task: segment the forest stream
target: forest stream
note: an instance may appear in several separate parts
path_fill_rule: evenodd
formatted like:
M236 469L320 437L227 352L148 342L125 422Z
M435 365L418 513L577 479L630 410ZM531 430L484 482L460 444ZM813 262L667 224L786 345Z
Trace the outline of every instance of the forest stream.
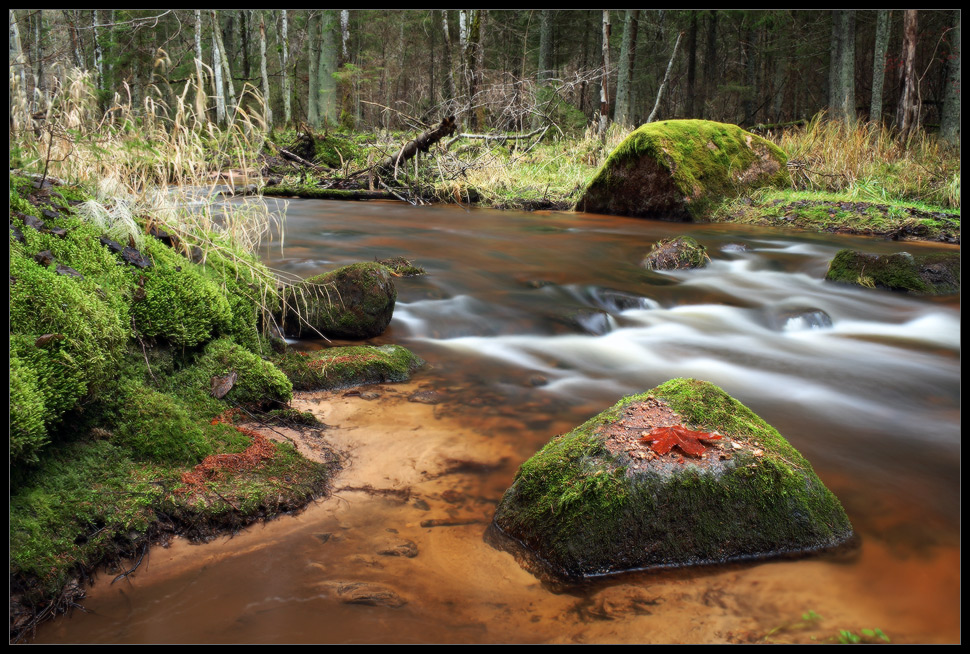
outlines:
M829 261L844 246L881 253L959 249L953 246L727 225L683 224L585 214L505 212L379 202L267 201L286 214L285 239L263 245L262 260L273 268L308 278L348 263L401 256L426 269L425 276L394 279L399 293L391 327L373 343L404 344L428 362L409 382L324 393L296 393L294 408L313 411L324 424L304 442L308 456L326 444L345 458L332 495L302 511L199 546L177 539L168 547L153 547L136 572L117 582L106 572L88 592L85 609L39 627L34 643L699 643L824 641L844 630L881 629L896 643L960 642L960 297L922 298L822 281ZM623 575L571 587L552 584L530 573L511 552L494 547L488 529L496 505L520 465L548 441L632 393L644 391L677 376L713 381L773 425L811 462L817 474L842 502L859 537L857 545L833 555ZM638 263L657 239L687 233L707 247L712 262L704 269L669 272L646 271ZM292 346L309 351L326 343L303 340ZM366 594L369 604L348 603Z

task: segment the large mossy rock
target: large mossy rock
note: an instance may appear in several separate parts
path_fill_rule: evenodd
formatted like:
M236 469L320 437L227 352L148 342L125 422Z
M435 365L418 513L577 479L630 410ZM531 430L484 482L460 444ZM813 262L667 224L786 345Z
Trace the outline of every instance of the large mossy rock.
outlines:
M566 434L556 437L523 465L497 507L494 525L522 544L555 576L574 578L665 566L682 566L761 558L826 549L846 542L853 534L852 527L839 501L818 479L808 462L771 426L715 385L691 379L674 379L646 393L630 396ZM661 456L639 438L655 427L681 424L693 430L720 433L720 440L702 441L707 450L698 457L686 456L677 446Z
M960 253L953 252L913 255L905 252L888 255L869 254L849 249L845 249L838 252L831 263L826 275L826 280L876 288L907 292L919 295L934 295L956 293L960 291Z
M328 348L317 352L288 352L274 359L275 363L291 381L295 390L329 390L367 384L390 382L401 382L410 379L412 373L425 363L421 358L400 345L384 345L379 347L369 346L352 346Z
M735 125L699 120L671 120L646 124L633 131L611 154L586 188L575 209L580 211L681 221L703 220L711 209L724 198L736 197L747 189L787 181L786 155L774 144Z
M306 279L286 293L287 310L282 324L285 334L296 338L324 336L334 338L357 340L371 338L379 335L387 328L392 316L397 293L392 277L387 268L376 262L363 262L346 266L325 274Z

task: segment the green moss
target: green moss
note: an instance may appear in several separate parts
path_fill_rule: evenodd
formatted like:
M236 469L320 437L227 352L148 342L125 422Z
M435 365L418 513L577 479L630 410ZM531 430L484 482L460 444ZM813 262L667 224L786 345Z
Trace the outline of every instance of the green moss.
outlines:
M190 347L206 342L216 333L228 330L232 317L232 311L223 291L194 266L189 265L185 259L158 241L147 245L143 253L152 259L154 266L139 271L143 293L136 293L132 307L132 312L138 332L145 337L164 339L175 345Z
M695 219L704 218L724 198L737 196L742 189L783 183L787 180L786 155L775 145L734 125L698 120L673 120L646 124L635 130L613 151L591 181L577 207L590 211L665 218L689 217Z
M9 363L10 421L9 453L12 462L16 464L33 462L37 461L37 453L48 441L44 420L46 413L44 398L45 394L40 388L37 374L33 369L22 363L19 357L11 354Z
M819 481L804 458L764 421L711 383L676 378L644 394L630 396L565 435L556 438L522 466L496 510L495 523L536 553L554 573L569 576L587 576L647 567L719 562L827 547L844 542L853 531L838 500ZM601 429L619 420L627 406L653 396L666 402L692 426L716 431L759 449L745 448L717 471L686 465L668 474L655 471L631 472L623 454L612 455L604 445Z
M402 346L386 345L381 347L363 346L335 347L312 353L289 352L273 360L293 383L294 390L306 390L335 389L364 384L407 381L413 372L425 362Z
M826 280L906 292L921 295L954 293L959 291L960 269L960 253L940 253L914 256L907 253L898 253L890 255L872 255L848 249L838 251L833 259L826 274Z
M224 377L234 372L238 375L232 387L224 397L227 402L252 406L269 406L288 403L292 397L293 386L283 373L272 363L261 358L226 336L209 342L193 364L173 376L172 390L188 397L209 396L212 388L212 377Z
M387 268L376 262L363 262L346 266L325 274L310 278L286 292L285 299L289 310L281 321L286 332L296 337L316 335L314 329L328 337L355 339L371 338L382 333L390 322L397 292Z

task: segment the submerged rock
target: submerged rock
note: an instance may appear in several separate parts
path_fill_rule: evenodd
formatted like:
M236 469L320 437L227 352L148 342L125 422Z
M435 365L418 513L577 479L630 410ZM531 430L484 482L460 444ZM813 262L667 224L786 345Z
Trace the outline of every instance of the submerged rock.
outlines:
M630 396L566 434L556 437L522 466L497 507L494 521L499 530L521 543L553 575L570 578L592 576L648 568L716 563L822 550L842 544L853 535L852 527L839 501L820 481L807 461L771 426L713 384L691 379L674 379L644 394ZM682 445L673 437L666 448L641 440L656 428L675 425L710 433L695 440L686 435Z
M960 253L952 252L915 255L904 252L888 255L869 254L849 249L845 249L838 252L833 259L826 274L827 280L869 287L900 291L921 295L933 295L955 293L960 291Z
M274 363L292 382L295 390L330 390L368 384L407 381L412 373L425 363L421 358L399 345L357 346L335 347L311 353L291 352L274 359Z
M351 339L367 339L381 334L390 323L397 295L397 291L387 268L376 262L364 262L343 267L331 272L307 279L286 293L287 311L282 322L283 331L294 338L319 336L318 332L328 337Z
M699 244L695 239L689 236L677 236L677 237L662 239L653 245L650 251L640 264L647 269L656 270L687 269L703 267L708 263L710 259L704 246Z
M746 190L787 179L786 156L776 145L735 125L699 120L672 120L646 124L633 131L612 153L588 185L576 207L579 211L686 221L706 218L709 210L723 198L734 197Z

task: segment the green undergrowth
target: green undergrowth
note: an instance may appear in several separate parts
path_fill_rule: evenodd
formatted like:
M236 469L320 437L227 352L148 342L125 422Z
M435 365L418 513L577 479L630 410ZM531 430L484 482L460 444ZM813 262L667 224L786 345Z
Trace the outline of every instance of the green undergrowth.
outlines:
M832 232L950 242L960 242L960 210L930 205L921 202L880 200L849 192L801 191L789 189L760 189L745 197L728 200L718 207L711 217L711 222L730 222L802 229L819 232Z
M305 505L311 498L324 494L335 464L309 462L288 445L272 445L270 458L247 468L220 470L197 487L182 478L210 455L244 452L253 442L251 436L216 418L235 406L251 412L277 411L266 420L293 420L286 411L294 386L268 358L271 353L264 318L280 308L273 277L252 255L231 246L221 235L209 234L201 248L188 232L174 247L147 235L148 216L135 216L139 237L122 254L102 242L105 230L77 212L72 204L90 199L83 190L59 186L39 191L28 178L10 177L10 537L14 633L38 617L65 609L72 595L66 590L73 580L121 557L130 556L166 531L200 538Z

